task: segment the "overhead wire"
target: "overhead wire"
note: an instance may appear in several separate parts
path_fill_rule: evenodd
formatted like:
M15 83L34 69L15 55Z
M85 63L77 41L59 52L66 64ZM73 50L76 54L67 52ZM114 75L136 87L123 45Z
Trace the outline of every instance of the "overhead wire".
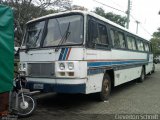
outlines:
M115 2L116 1L111 0L113 3L121 8L124 8L122 6Z
M126 12L122 10L116 8L109 5L107 5L103 3L96 0L92 0L98 3L108 7L118 11L122 12L126 14Z
M147 33L151 36L153 35L149 32L148 31L146 28L144 28L142 24L140 24L141 28Z
M141 23L140 21L139 23L141 27L145 32L151 36L153 35L149 32L147 31L149 30L145 29ZM130 15L132 18L132 20L133 18L136 22L137 20L134 16L130 14Z
M121 10L106 4L98 1L96 0L92 0L94 1L105 6L118 11L123 13L127 14L125 11ZM142 29L148 34L151 36L153 35L149 32L148 31L148 30L144 28L142 24L140 24ZM136 21L138 20L131 14L130 13L131 18L135 20Z

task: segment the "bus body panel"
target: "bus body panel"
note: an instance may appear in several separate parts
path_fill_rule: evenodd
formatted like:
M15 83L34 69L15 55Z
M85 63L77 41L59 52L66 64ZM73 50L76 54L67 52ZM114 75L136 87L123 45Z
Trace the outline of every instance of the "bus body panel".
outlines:
M152 55L151 53L149 61L147 58L148 54L149 53L131 51L121 50L116 49L106 50L95 50L87 49L86 52L86 59L88 63L88 69L90 69L94 68L94 72L92 69L92 73L88 74L88 80L86 89L87 93L89 93L100 92L102 87L102 82L104 75L104 73L108 70L113 69L114 73L114 86L118 86L119 85L130 81L136 79L140 77L143 64L146 68L146 74L147 74L152 71L153 62L152 61ZM106 67L102 70L98 70L102 68L100 67Z
M105 73L98 73L100 74L88 75L88 79L86 83L86 94L100 92L102 87L102 82L104 74Z
M114 72L115 79L114 86L117 86L124 83L131 81L140 77L142 68L140 65L140 67L136 67L127 69L119 70Z
M84 54L83 53L84 49L82 48L64 47L66 48L62 48L61 50L61 48L56 52L55 53L55 49L48 49L42 50L44 49L38 50L30 50L26 53L25 51L20 52L20 57L21 55L20 60L22 62L36 62L40 61L42 62L51 61L49 62L59 61L72 60L70 61L75 60L75 61L78 60L82 60L84 58Z

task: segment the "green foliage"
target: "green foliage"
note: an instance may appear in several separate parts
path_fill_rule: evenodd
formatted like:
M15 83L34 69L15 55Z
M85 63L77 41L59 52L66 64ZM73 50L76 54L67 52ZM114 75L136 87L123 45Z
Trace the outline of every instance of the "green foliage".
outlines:
M94 11L92 11L99 15L106 18L107 19L108 19L124 27L126 26L127 18L123 16L115 14L111 12L105 13L105 11L101 8L100 7L96 7Z
M152 45L153 52L154 56L155 57L159 55L160 55L160 29L159 27L158 31L154 32L153 35L153 36L150 41L151 41Z
M92 11L99 15L105 17L106 13L105 12L102 8L98 7L96 7L94 11Z

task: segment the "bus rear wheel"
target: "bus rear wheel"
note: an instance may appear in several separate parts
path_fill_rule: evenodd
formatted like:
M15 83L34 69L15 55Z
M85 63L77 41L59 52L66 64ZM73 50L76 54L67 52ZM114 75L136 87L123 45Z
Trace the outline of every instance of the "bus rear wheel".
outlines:
M107 74L106 74L103 79L101 92L99 93L99 97L100 101L104 101L108 100L110 95L111 89L111 80L109 75Z
M153 64L152 74L153 73L155 72L155 64Z
M139 82L143 82L145 78L145 71L143 66L142 68L140 78L138 80Z

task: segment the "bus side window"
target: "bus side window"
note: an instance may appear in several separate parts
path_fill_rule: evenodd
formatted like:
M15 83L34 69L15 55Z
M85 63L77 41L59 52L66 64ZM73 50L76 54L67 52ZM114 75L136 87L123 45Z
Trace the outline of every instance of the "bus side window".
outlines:
M118 31L118 36L120 44L120 48L125 48L126 47L125 44L125 38L123 33L119 32Z
M108 41L107 32L106 26L102 25L103 24L98 24L98 29L99 33L98 42L97 40L98 44L101 44L108 45Z
M148 52L149 52L149 48L148 43L144 43L145 51Z
M118 33L116 30L114 33L115 38L114 36L114 47L119 48L120 48L120 43Z
M109 44L108 41L107 31L106 26L95 22L96 21L90 20L89 22L88 37L88 41L87 46L90 48L104 48L105 50L105 46Z
M89 20L89 24L88 35L88 39L87 46L90 48L94 48L94 43L98 37L98 31L96 22L92 21L94 20Z
M139 51L144 51L144 45L142 41L138 40L137 41L137 46Z
M120 48L120 43L119 39L118 32L111 29L110 32L112 42L114 47L116 48Z
M128 36L127 37L128 49L132 50L136 50L136 45L135 38Z
M110 33L113 45L115 48L125 48L125 39L123 38L125 38L123 33L112 30L110 30Z

